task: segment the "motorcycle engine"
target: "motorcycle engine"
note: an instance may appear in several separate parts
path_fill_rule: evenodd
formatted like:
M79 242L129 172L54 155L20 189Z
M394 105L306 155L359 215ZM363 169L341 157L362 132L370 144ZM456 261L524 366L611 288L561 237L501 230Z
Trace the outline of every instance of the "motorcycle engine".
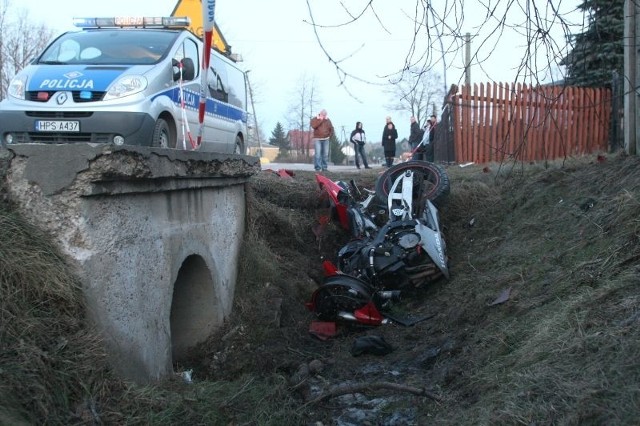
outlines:
M401 234L398 238L398 244L403 248L408 250L417 247L421 240L421 238L419 234L415 232L407 232Z

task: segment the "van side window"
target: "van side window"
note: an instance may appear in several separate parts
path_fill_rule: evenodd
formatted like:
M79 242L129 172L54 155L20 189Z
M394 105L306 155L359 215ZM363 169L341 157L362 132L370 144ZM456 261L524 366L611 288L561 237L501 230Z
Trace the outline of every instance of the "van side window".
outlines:
M216 56L212 54L211 59L211 65L208 77L208 86L211 97L226 103L228 103L229 95L227 87L228 83L225 63Z
M247 89L246 85L245 74L235 67L230 66L228 69L228 74L229 102L232 105L242 110L247 110Z
M194 41L187 38L177 50L173 58L173 64L178 65L176 64L183 63L183 79L188 80L192 80L198 77L200 68L199 61L198 47ZM187 68L193 68L191 70ZM176 71L174 68L174 74Z

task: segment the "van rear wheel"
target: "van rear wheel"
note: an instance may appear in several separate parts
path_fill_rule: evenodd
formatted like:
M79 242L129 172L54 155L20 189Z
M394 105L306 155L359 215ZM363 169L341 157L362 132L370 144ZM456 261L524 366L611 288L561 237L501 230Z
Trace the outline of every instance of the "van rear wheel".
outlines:
M169 124L165 119L159 118L156 122L154 128L152 139L152 146L162 148L176 148L176 137L173 132Z
M236 135L235 141L234 154L238 154L245 155L246 153L246 149L245 151L243 140L239 137L241 136Z

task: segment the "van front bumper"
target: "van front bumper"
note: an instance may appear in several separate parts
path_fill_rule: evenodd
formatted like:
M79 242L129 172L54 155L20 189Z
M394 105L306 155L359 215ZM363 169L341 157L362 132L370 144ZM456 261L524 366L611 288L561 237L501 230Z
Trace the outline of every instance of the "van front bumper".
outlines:
M3 144L8 144L11 138L11 144L22 143L48 143L55 144L84 142L97 143L113 143L114 137L119 136L124 137L124 144L150 146L155 123L152 117L146 113L138 112L64 112L38 111L0 111L0 137ZM44 131L36 129L39 121L43 127L43 122L54 125L66 123L68 128L74 128L73 131ZM78 126L76 130L73 122L77 122Z

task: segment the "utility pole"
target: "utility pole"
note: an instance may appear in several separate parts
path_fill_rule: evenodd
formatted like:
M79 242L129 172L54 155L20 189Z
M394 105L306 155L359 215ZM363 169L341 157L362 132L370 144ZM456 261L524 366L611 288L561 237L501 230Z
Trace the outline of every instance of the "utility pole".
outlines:
M624 75L624 140L625 150L628 154L637 155L640 151L640 143L637 138L640 134L640 117L638 109L640 91L640 68L638 51L639 47L637 38L640 34L640 6L637 1L631 0L626 0L624 7Z
M434 12L433 8L429 8L432 17L434 29L436 30L436 35L439 41L440 45L443 64L443 71L444 89L445 99L449 89L447 83L447 66L446 62L444 46L437 22L436 21Z
M470 33L467 32L465 35L465 65L464 69L465 77L465 85L470 88L471 82L471 68L470 70L471 62L471 54L470 37Z
M250 70L245 72L249 93L254 121L255 135L258 142L258 157L262 159L263 155L261 143L260 136L254 102L254 98L251 83L250 85L249 74Z

